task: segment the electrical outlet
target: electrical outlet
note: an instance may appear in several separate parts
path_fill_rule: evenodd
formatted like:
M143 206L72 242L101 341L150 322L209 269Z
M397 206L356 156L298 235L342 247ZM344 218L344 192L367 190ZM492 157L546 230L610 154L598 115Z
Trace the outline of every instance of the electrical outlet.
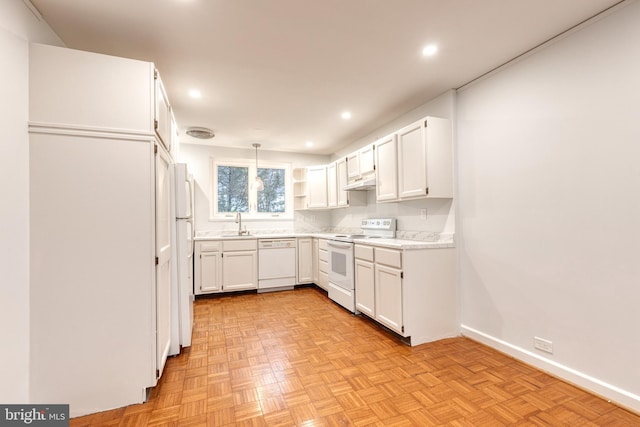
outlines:
M426 220L427 216L427 209L421 209L420 212L420 218L424 220Z
M548 353L553 353L553 344L552 342L538 337L534 337L534 346L535 348Z

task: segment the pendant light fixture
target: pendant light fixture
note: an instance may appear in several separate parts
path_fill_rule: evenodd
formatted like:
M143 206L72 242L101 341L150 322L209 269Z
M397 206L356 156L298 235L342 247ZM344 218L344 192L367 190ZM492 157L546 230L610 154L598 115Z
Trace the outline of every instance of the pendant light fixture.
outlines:
M256 190L256 191L260 191L264 190L264 184L261 178L259 177L258 172L258 148L262 145L258 143L252 143L253 147L255 147L255 152L256 152L255 156L256 164L256 176L254 185Z

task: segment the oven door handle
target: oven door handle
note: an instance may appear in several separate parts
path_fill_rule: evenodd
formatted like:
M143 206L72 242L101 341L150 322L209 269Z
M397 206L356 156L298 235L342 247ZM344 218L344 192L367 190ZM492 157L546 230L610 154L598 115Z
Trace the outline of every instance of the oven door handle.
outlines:
M352 243L339 243L332 241L328 241L327 243L329 247L330 246L343 249L349 249L352 247Z

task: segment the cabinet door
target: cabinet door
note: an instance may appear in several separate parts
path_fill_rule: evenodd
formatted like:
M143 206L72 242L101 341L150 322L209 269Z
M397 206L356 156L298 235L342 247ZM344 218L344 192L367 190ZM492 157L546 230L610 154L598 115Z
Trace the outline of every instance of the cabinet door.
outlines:
M312 209L315 208L327 208L327 180L326 165L319 166L309 167L307 171L308 199L308 208Z
M196 293L200 294L204 293L221 292L221 266L220 262L221 256L221 252L201 252L199 259L199 276L200 278L199 289L196 289Z
M426 146L424 126L425 120L421 120L398 131L397 136L398 174L398 197L401 199L422 197L426 197L427 193Z
M374 264L371 262L359 259L355 259L355 273L356 309L370 317L375 318L375 281Z
M170 166L171 162L168 153L160 147L156 154L155 162L156 174L156 231L156 306L157 370L159 379L161 375L170 350L171 338L171 259L172 249L171 226L171 187Z
M332 163L327 166L327 206L331 208L332 207L337 207L338 203L337 182L337 174L336 163Z
M224 292L251 289L257 289L257 251L239 251L237 252L224 252L222 258L222 288Z
M319 280L319 243L317 238L314 238L312 244L312 271L313 277L312 279L313 283L318 284Z
M396 136L393 134L376 142L375 155L375 161L377 166L376 175L376 198L378 202L395 200L398 198L397 177L397 149Z
M157 70L154 72L155 84L155 103L154 128L156 132L166 149L171 152L172 148L172 133L171 120L172 112L164 86Z
M348 192L341 189L348 184L348 174L346 158L337 161L336 164L337 186L337 207L345 207L349 205Z
M403 334L402 275L400 270L391 268L375 264L375 310L376 314L375 319L396 332Z
M361 176L367 175L375 172L375 160L374 156L375 150L375 144L369 144L369 145L359 150L359 171Z
M348 180L351 181L356 179L360 176L359 161L359 152L355 152L347 155L347 164Z
M313 263L312 259L313 253L312 242L313 238L299 238L297 241L297 262L298 266L297 271L297 284L308 283L313 283Z

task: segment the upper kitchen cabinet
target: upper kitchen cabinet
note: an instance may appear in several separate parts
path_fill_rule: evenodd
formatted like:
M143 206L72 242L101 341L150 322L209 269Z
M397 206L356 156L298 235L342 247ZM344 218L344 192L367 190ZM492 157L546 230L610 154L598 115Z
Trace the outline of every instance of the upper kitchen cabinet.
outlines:
M446 119L427 117L397 131L395 135L382 139L376 143L376 159L378 163L377 178L377 201L381 202L407 200L422 198L453 198L452 141L452 133L450 121Z
M307 195L307 207L310 209L324 209L328 207L327 176L327 165L322 165L320 166L312 166L307 168L307 186L308 190Z
M335 161L327 166L327 207L332 208L336 208L338 205L338 198L337 167Z
M32 127L54 125L59 128L74 129L93 129L97 132L121 133L147 135L156 132L167 150L171 152L171 108L162 84L153 63L39 44L31 44L30 75L30 123Z
M330 208L334 208L349 207L349 192L342 189L348 184L348 167L346 158L342 158L328 165L327 166L327 184L328 206Z
M375 172L374 144L370 144L347 156L347 173L349 184L360 180L364 180L372 177Z
M172 128L172 122L173 116L171 107L163 84L159 73L156 68L154 71L154 99L155 103L154 114L154 129L159 138L167 150L171 152L173 135Z
M307 168L293 168L293 186L294 206L294 210L304 210L308 208L307 193Z
M337 207L345 207L349 206L349 192L342 189L348 184L348 169L346 157L341 159L336 161L336 169L337 191Z
M376 174L376 198L378 202L393 201L398 199L398 182L397 159L397 146L396 135L392 134L375 142L375 155L378 166Z

